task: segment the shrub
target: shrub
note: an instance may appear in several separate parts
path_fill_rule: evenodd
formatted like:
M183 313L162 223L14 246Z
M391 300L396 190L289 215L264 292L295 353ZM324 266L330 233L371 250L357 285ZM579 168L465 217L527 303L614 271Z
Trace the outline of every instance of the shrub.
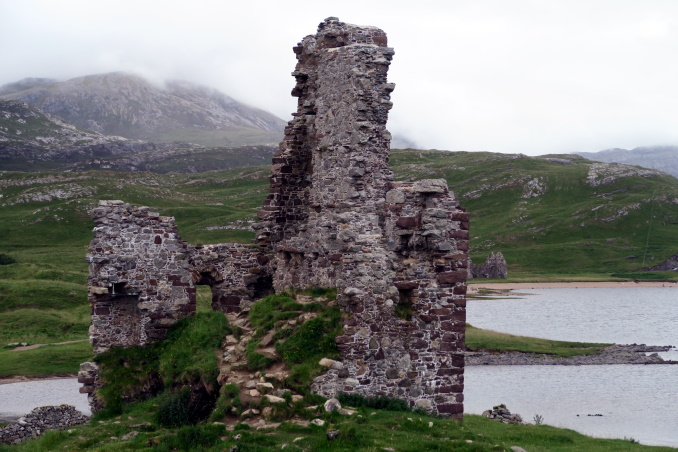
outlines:
M338 332L339 320L339 315L335 315L334 311L339 309L332 308L322 317L318 317L308 321L302 325L283 343L276 344L276 349L284 361L289 364L296 364L327 356L334 356L339 352L335 342L335 338Z
M17 262L15 259L8 255L1 253L0 254L0 265L8 265L13 264Z
M275 362L275 359L270 358L260 354L255 351L260 341L256 340L251 340L248 344L246 350L247 368L252 371L262 370L267 368Z
M234 414L238 415L241 414L243 406L239 397L240 392L239 388L236 384L230 383L232 384L227 384L221 387L219 397L216 403L215 409L211 415L210 420L215 421L219 421L229 414Z
M405 400L383 396L367 397L359 394L349 393L339 393L337 398L341 404L354 407L365 407L375 409L381 409L389 411L412 411Z
M194 423L191 418L190 390L184 386L180 391L164 393L158 400L158 410L156 414L156 419L159 424L164 427L177 427Z

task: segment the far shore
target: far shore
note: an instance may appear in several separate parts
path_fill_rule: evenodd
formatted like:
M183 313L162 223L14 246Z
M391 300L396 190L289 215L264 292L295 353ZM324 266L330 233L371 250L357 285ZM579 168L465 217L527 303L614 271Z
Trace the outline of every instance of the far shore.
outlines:
M656 281L625 281L621 282L615 281L596 281L574 282L525 282L485 283L475 280L468 285L468 294L475 294L481 289L497 290L502 291L525 289L541 289L564 288L576 289L581 288L650 288L673 287L678 288L678 282Z
M65 374L50 375L40 376L23 376L19 375L5 376L0 376L0 385L6 384L26 382L59 379L73 378L77 378L77 373L69 373Z

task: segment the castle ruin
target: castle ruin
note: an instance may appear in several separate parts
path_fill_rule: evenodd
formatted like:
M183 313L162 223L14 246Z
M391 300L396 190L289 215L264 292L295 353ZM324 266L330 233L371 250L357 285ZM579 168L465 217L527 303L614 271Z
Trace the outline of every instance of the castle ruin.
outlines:
M454 199L443 179L396 183L388 166L390 137L386 124L394 84L387 82L387 72L394 52L387 44L386 34L378 28L355 26L330 17L320 24L317 34L304 38L294 49L298 62L293 75L297 81L291 95L298 97L298 108L285 130L285 137L273 159L269 193L258 216L255 246L236 244L192 246L180 239L172 218L159 216L146 207L134 207L119 201L103 201L92 212L95 222L94 237L89 250L89 299L92 306L91 340L96 354L115 346L132 346L163 339L169 326L195 311L195 284L209 284L213 289L213 309L228 312L245 311L252 302L268 293L289 288L337 287L339 303L346 315L341 336L337 337L343 368L331 370L315 379L312 390L327 397L351 391L369 396L384 395L407 400L410 405L435 413L460 418L463 412L464 341L469 215ZM81 370L82 392L94 393L97 385L97 369L89 362Z

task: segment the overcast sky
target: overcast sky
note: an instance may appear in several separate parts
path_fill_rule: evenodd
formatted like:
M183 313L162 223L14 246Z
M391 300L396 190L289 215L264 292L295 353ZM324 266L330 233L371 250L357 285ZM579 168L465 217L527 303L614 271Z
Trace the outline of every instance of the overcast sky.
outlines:
M291 97L295 59L291 48L306 35L315 33L319 22L330 15L355 24L378 26L386 31L395 53L388 80L396 84L389 124L392 133L405 136L423 147L450 150L506 152L534 155L678 143L678 0L392 0L292 1L270 0L0 0L0 85L28 77L69 78L102 72L129 71L155 80L178 78L212 86L239 100L271 112L287 120L296 108L296 99Z

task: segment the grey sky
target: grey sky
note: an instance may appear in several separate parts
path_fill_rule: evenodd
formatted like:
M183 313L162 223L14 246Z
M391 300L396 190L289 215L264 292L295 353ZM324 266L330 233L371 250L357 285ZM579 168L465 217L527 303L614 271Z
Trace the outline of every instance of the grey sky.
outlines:
M143 0L0 0L0 85L26 77L66 78L112 71L130 71L153 79L180 78L212 86L235 98L288 119L296 104L289 94L294 83L290 73L296 64L291 48L306 35L315 33L317 24L330 15L351 23L377 26L385 30L396 52L388 80L397 84L388 128L428 148L471 151L520 152L532 155L678 143L678 0L418 0L357 0L298 2L273 1Z

